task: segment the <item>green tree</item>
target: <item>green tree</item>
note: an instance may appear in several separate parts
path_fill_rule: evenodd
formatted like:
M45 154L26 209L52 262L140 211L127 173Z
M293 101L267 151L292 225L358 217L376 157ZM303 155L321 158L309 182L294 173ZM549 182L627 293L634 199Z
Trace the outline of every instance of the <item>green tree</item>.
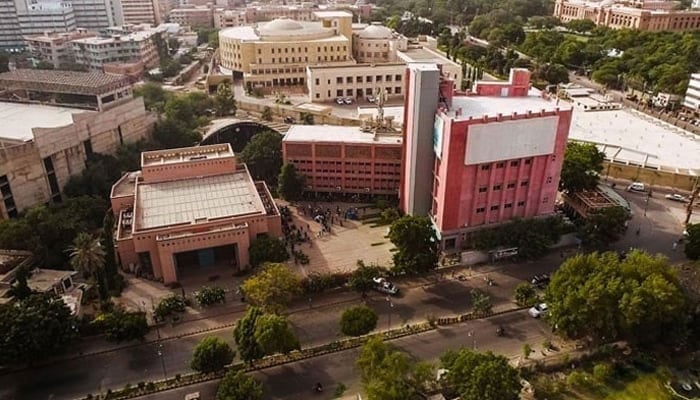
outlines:
M210 373L222 371L229 364L234 360L235 353L231 348L228 343L217 337L209 336L200 341L195 348L190 364L190 368L196 371L204 373Z
M269 263L264 265L260 271L250 278L244 281L242 289L252 305L261 307L264 311L275 313L281 313L287 306L294 296L301 294L300 278L285 265L276 263Z
M686 227L687 235L685 240L685 244L684 251L687 257L692 260L696 260L700 259L700 224L691 224Z
M31 364L36 361L55 355L69 348L69 344L77 339L76 322L64 301L52 294L34 294L24 300L14 303L0 306L0 331L2 335L0 342L0 365Z
M127 312L122 308L118 307L113 310L99 315L91 322L99 330L104 333L107 340L119 343L122 342L136 340L142 340L149 329L145 312Z
M490 313L492 309L492 304L491 299L489 295L477 289L472 289L471 292L472 304L474 308L475 313L482 315Z
M217 116L225 116L231 114L235 114L237 109L236 102L233 91L232 92L231 84L227 81L223 81L217 88L216 94L214 100L214 104Z
M218 31L214 31L214 32L209 33L207 38L208 46L216 50L219 46Z
M179 120L167 119L157 123L153 132L153 139L164 148L174 148L194 146L197 142L201 140L201 134L195 131Z
M258 381L241 371L229 370L219 384L216 395L216 400L263 400L263 387Z
M352 273L348 283L352 289L364 295L375 286L373 279L385 275L387 270L377 265L365 265L362 260L357 260L357 268Z
M300 119L302 124L305 125L313 125L315 124L314 115L310 113L306 112L302 112L300 115Z
M107 301L109 297L105 280L104 268L105 258L105 251L100 242L99 238L95 238L86 233L81 233L74 239L72 247L67 248L71 258L70 262L74 269L88 276L92 277L94 282L97 287L100 299L103 303Z
M49 62L42 60L41 60L35 66L34 65L35 69L44 70L53 70L55 69L53 64Z
M348 336L360 336L368 333L375 329L378 320L378 316L376 312L367 306L361 305L346 309L341 316L340 327L342 333Z
M463 348L458 351L447 351L441 358L442 368L449 370L445 377L448 386L456 390L462 400L516 400L520 398L521 383L518 371L509 365L508 361L505 357L496 355L490 352L484 353L479 353Z
M296 201L300 199L303 193L305 181L304 176L298 173L294 164L283 164L278 179L279 185L277 191L280 196L285 200L290 201Z
M210 286L202 286L199 290L195 292L195 299L199 305L204 307L216 304L220 304L225 303L226 299L226 292L222 287L216 286L208 287Z
M271 109L269 106L265 106L262 111L261 115L261 119L265 121L272 121L273 119L273 114Z
M396 250L393 256L394 268L397 272L414 273L418 273L428 271L436 267L438 259L438 241L436 233L429 218L421 216L414 216L406 215L393 222L388 235Z
M264 314L261 308L255 307L248 307L247 311L244 317L237 322L233 334L239 354L242 360L249 363L264 356L263 350L258 343L255 338L256 325L258 318Z
M621 238L627 230L626 222L631 218L630 214L624 207L614 206L597 210L589 215L580 230L580 236L584 244L588 247L600 249L604 249Z
M604 153L600 152L594 144L574 142L568 142L561 171L561 179L559 185L560 190L572 193L580 191L594 189L598 184L603 167Z
M63 190L66 196L71 197L89 196L98 197L106 200L109 199L111 188L115 181L121 177L121 168L117 159L113 156L94 153L87 158L86 167L79 175L72 176L66 184Z
M264 354L269 355L279 353L289 353L290 351L300 349L300 345L299 341L289 325L287 320L283 317L275 314L263 314L256 320L254 337L257 343Z
M282 240L264 235L254 238L249 247L249 260L251 267L256 268L265 263L280 263L289 259L289 255L286 246Z
M34 293L29 286L27 281L30 276L30 272L26 266L21 265L16 269L14 277L15 281L10 288L8 293L16 300L24 300Z
M569 71L564 65L558 64L547 63L539 66L535 71L535 78L543 80L550 84L569 83Z
M514 290L514 298L517 305L523 307L527 307L531 306L537 302L537 296L535 288L531 284L527 282L523 282L518 284Z
M148 110L156 111L162 114L165 110L165 105L170 97L169 93L165 91L159 83L149 82L134 89L134 96L143 98L145 106Z
M567 259L553 275L546 292L546 297L550 311L548 321L562 335L573 338L588 336L597 341L623 339L646 342L660 339L672 341L681 340L668 333L676 327L686 323L686 297L679 284L675 272L664 257L651 255L634 249L622 262L617 253L613 252L578 255Z
M102 240L104 244L105 254L104 262L105 280L108 289L121 292L121 288L117 287L117 283L120 279L119 273L117 267L113 237L114 231L114 217L112 211L109 209L105 215L102 234Z
M277 180L282 164L282 135L272 131L264 131L253 136L249 143L244 147L240 155L242 160L246 163L250 172L254 179L259 180L264 180L268 185L273 187L277 186Z
M581 19L579 20L573 20L567 23L566 26L567 29L580 33L591 32L596 26L595 22L585 19Z

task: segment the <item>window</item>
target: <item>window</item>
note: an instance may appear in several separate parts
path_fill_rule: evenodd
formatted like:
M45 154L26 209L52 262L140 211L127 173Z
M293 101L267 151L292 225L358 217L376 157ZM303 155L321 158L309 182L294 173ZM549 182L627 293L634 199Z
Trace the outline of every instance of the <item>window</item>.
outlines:
M543 204L547 204L549 202L549 198L548 197L544 197L542 202Z
M375 78L375 81L378 82L382 82L382 77L381 75L377 75Z
M367 76L366 79L367 83L371 83L373 81L373 77L371 76Z
M524 207L525 205L525 201L519 201L517 204L518 207Z
M548 184L552 183L552 178L550 175L548 178L547 176L546 183Z
M388 94L392 94L392 89L393 88L389 87L385 89L386 93Z
M394 89L394 93L397 94L401 94L401 87L395 87Z
M511 189L515 188L516 184L515 182L511 182L507 184L507 189Z
M480 187L478 191L480 192L478 193L483 193L487 192L488 188L485 186L481 186L483 187Z
M488 170L490 169L490 165L486 164L482 164L484 165L481 165L480 169L483 171Z
M315 80L315 84L318 85L320 84L320 82L319 78L316 78Z
M521 182L520 186L523 187L529 186L528 185L529 182L528 181L524 181L522 182Z
M446 244L444 245L445 249L454 249L456 245L456 238L449 238L451 239L446 239L444 243Z
M356 78L356 82L358 83L362 83L363 81L363 77L361 76L357 76Z
M83 141L84 150L87 157L90 158L93 154L93 150L92 146L91 141L90 139Z
M494 185L493 188L494 191L501 190L502 186L501 184L496 184L498 185Z
M504 209L508 209L512 208L512 203L507 203L504 205Z
M257 49L257 54L261 54L261 49Z
M336 92L336 96L338 97L342 97L343 95L343 91L342 89L338 89Z
M353 83L353 77L348 76L347 78L346 76L346 83Z
M504 168L505 166L505 162L499 162L496 164L496 168Z
M316 93L315 96L316 99L319 99L320 98L320 94L318 93Z
M342 84L343 82L343 78L341 77L337 77L336 79L336 83L338 84Z
M395 81L401 81L402 79L401 75L400 74L396 74L395 77Z
M393 81L392 80L392 75L386 75L385 78L387 82Z
M532 158L529 158L525 160L524 163L524 164L529 165L531 164L532 160Z
M476 209L476 213L484 213L485 211L485 207L480 207Z
M498 205L494 205L490 207L491 212L492 211L496 211L499 210L500 206Z
M517 167L519 164L519 162L517 161L511 161L510 164L511 167Z

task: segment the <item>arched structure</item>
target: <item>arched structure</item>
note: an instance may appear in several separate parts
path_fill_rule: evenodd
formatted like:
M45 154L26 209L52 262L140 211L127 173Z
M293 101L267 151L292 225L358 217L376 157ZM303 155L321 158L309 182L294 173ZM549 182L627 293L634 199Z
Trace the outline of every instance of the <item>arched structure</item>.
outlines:
M208 145L225 143L229 143L236 154L241 151L254 135L264 131L273 131L282 134L278 126L273 127L266 124L248 120L241 120L230 118L214 121L213 124L203 136L201 145Z

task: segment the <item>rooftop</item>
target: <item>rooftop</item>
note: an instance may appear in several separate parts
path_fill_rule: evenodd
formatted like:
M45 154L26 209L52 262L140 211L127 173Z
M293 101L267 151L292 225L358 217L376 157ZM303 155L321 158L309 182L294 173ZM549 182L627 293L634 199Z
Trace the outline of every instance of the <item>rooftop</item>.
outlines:
M31 271L31 275L27 281L28 286L33 290L43 293L50 291L64 280L76 274L76 271L57 270L41 269L37 268Z
M608 158L620 162L652 167L664 167L674 169L698 170L700 166L700 137L674 126L644 114L628 109L604 111L592 111L586 112L575 106L569 137L571 139L595 143L605 152Z
M29 141L34 138L32 128L52 128L64 126L73 123L72 114L90 112L85 110L73 108L32 104L25 104L4 102L0 102L0 121L2 121L3 128L0 137L6 139L21 141Z
M315 125L292 125L284 137L283 141L287 142L291 141L306 142L342 143L365 144L393 144L400 145L402 141L401 134L390 134L380 133L376 135L370 132L363 132L359 127L343 126Z
M445 57L439 53L424 47L418 48L409 48L405 51L397 51L398 56L408 63L434 63L443 65L446 64L460 65L455 62Z
M130 85L129 78L124 76L110 75L97 72L85 72L50 70L28 69L19 69L0 74L0 87L12 90L33 90L43 92L50 92L89 95L97 95Z
M564 110L568 110L572 108L569 103L563 102L558 104L554 101L545 99L539 95L540 92L536 90L531 90L528 96L514 97L484 96L455 96L452 100L452 107L448 115L457 119L480 118L486 115L491 116L495 116L499 113L509 115L515 112L519 114L525 114L529 111L535 113L543 110L547 111ZM455 117L455 111L461 107L461 117Z
M315 14L314 15L319 18L328 18L349 17L353 17L352 13L345 11L317 11L313 13Z
M172 164L185 162L204 159L212 159L228 157L233 157L234 154L229 144L219 144L217 145L199 146L144 152L142 153L141 164L142 167L148 166Z
M2 280L2 276L6 274L12 270L20 264L32 256L31 252L16 250L0 250L0 283Z
M172 225L194 223L198 221L229 217L234 217L265 212L253 182L246 170L237 172L212 176L192 178L151 184L141 183L137 185L136 204L136 230L143 230Z

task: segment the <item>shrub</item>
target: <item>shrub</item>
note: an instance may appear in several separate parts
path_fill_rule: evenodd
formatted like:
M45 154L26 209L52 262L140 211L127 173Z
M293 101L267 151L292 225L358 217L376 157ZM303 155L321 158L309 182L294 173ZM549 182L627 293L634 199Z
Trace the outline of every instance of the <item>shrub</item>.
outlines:
M341 316L340 327L343 334L350 336L358 336L366 334L373 330L377 324L378 317L375 311L366 306L357 306L345 310Z
M536 291L530 284L526 282L522 282L515 287L514 293L514 297L516 304L522 307L531 306L537 302L537 298Z
M225 366L231 363L235 355L235 353L227 343L217 337L209 336L203 339L196 347L194 351L190 366L193 370L204 373L209 373L223 370Z
M159 303L154 312L155 316L160 319L164 319L169 316L173 315L177 313L184 313L186 309L186 302L184 298L179 296L174 295L170 295L162 299Z
M195 299L199 305L204 307L216 304L221 304L225 302L226 298L225 290L222 288L217 286L211 287L204 286L199 290L195 294Z
M302 288L305 294L316 294L324 292L328 290L344 286L348 282L349 276L345 273L322 273L315 272L311 273L301 281Z
M566 381L569 386L581 388L586 388L591 386L591 383L589 377L585 372L579 371L573 371L567 376Z
M522 348L523 354L526 359L530 357L529 356L532 352L533 351L531 346L529 343L525 343Z
M599 363L594 366L593 371L593 375L598 381L605 382L612 378L614 374L614 370L611 364L603 362L604 363Z
M104 334L107 340L115 342L123 342L143 338L149 329L145 313L141 312L127 312L123 309L117 308L110 312L101 314L92 321L91 325Z

